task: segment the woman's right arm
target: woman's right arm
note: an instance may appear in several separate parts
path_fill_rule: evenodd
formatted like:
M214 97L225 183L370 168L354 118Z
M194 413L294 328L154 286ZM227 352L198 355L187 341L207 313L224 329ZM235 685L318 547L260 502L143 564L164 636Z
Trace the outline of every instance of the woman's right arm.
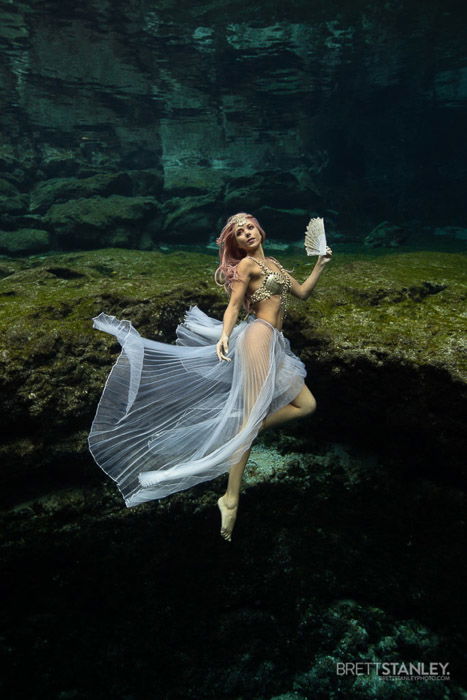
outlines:
M225 360L229 361L232 359L227 357L229 337L238 319L239 312L242 307L247 290L249 285L254 264L249 258L243 258L237 266L237 271L240 278L233 281L231 285L231 296L223 317L223 328L220 339L216 346L216 352L219 360Z

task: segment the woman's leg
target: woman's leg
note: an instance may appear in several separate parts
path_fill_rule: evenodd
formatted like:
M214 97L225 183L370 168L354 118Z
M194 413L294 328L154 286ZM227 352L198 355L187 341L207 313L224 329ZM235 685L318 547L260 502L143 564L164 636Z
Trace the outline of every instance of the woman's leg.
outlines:
M314 412L317 406L316 401L313 395L305 384L301 391L293 401L287 405L279 409L265 418L261 426L260 432L269 428L280 425L294 419L301 418Z
M243 369L243 408L244 420L240 430L247 424L249 416L255 405L269 375L271 367L271 344L273 333L270 324L255 321L247 329L241 349L241 354ZM237 513L242 477L251 451L251 446L230 470L226 494L217 500L222 518L221 534L226 540L230 541ZM264 419L260 431L312 413L316 407L316 402L306 384L292 402Z
M231 537L236 518L239 500L240 488L244 470L248 460L251 450L251 446L244 454L239 462L234 465L230 470L226 493L222 497L218 499L218 505L221 512L222 521L221 528L221 534L223 538L231 542ZM306 385L292 402L265 418L261 427L260 432L268 428L274 427L294 419L300 418L310 414L316 410L316 400Z
M242 391L242 403L243 421L238 432L242 432L248 424L251 412L256 408L259 397L261 397L271 372L271 365L273 358L271 353L274 334L274 330L270 323L257 320L249 325L245 332L241 346L238 350L238 359L241 363ZM230 541L237 513L242 478L251 450L251 446L230 470L226 493L217 501L222 517L221 536Z
M244 470L248 460L251 450L251 446L242 456L240 460L230 469L226 493L222 497L218 499L218 506L221 512L221 536L226 540L231 541L231 537L236 518L240 492L240 488Z

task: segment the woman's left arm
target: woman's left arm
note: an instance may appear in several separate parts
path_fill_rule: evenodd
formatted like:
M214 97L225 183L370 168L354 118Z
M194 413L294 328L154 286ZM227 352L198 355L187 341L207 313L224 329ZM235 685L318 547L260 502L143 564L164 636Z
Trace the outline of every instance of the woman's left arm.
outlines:
M291 281L291 293L298 298L302 299L306 299L311 295L312 291L316 285L321 274L326 264L330 262L332 255L331 247L327 246L325 255L319 256L317 261L309 277L301 284L288 273L287 273Z

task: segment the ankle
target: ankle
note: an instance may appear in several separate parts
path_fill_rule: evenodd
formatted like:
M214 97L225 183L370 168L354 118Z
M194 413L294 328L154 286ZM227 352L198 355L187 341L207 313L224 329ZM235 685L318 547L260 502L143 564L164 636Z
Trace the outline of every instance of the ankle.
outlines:
M232 496L231 495L226 493L222 498L223 505L224 505L229 509L233 509L237 507L238 505L238 497Z

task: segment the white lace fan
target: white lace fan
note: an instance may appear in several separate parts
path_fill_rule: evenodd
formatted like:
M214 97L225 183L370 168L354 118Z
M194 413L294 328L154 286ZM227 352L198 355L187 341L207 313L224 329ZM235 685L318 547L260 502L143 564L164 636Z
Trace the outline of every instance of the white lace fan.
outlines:
M326 255L326 250L327 244L325 234L324 223L323 218L311 218L307 226L305 233L305 248L308 256L315 255Z

